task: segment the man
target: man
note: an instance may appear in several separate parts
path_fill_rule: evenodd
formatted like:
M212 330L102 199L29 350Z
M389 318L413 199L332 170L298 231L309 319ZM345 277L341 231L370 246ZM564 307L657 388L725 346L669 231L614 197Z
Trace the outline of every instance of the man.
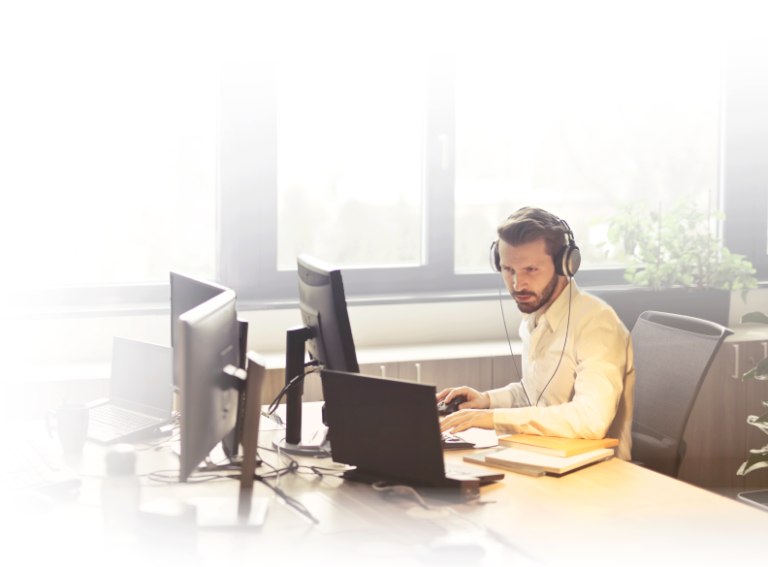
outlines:
M520 332L523 343L522 360L522 380L496 390L481 393L467 386L441 391L436 398L448 402L458 395L464 395L468 400L459 406L459 411L443 419L440 430L455 433L474 427L494 429L498 435L522 433L572 438L598 439L608 437L620 439L616 457L630 460L634 373L631 336L611 307L596 298L581 292L566 269L563 276L557 273L555 262L558 252L568 252L567 226L555 216L541 209L526 207L514 213L498 226L498 262L505 284L523 315Z

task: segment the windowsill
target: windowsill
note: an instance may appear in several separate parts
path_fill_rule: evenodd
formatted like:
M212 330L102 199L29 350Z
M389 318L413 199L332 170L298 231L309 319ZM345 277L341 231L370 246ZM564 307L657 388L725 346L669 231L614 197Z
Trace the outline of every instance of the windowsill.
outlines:
M478 341L392 346L357 349L358 364L385 364L399 362L422 362L438 360L448 360L508 356L511 349L506 341ZM111 372L110 364L62 364L7 368L4 373L9 383L34 383L82 380L109 379ZM283 369L285 365L285 352L260 352L268 369ZM520 354L522 347L522 341L512 341L513 353Z
M509 356L510 352L510 344L505 341L474 341L470 342L460 342L424 344L398 345L381 347L361 348L356 350L357 359L359 364L383 364L399 362L421 362L439 360L447 360ZM263 354L268 368L285 368L285 352L273 352ZM511 341L513 352L519 355L522 349L522 342L518 340Z
M56 308L48 307L37 309L27 309L22 312L11 311L8 318L30 320L80 318L158 315L168 315L170 311L169 301L159 303L142 303L118 305L81 306ZM347 303L350 307L357 306L377 306L482 301L499 299L499 288L487 290L460 291L379 295L354 295L347 298ZM299 305L298 297L281 300L266 300L238 299L238 311L258 311L292 309L297 309ZM627 285L586 285L580 286L584 291L599 290L634 290L637 286ZM768 289L768 281L760 281L757 289ZM502 289L503 299L509 298Z

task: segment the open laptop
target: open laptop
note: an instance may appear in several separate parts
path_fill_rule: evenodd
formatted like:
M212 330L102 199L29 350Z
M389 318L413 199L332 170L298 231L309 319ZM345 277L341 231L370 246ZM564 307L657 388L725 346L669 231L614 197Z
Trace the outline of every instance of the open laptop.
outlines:
M172 408L173 382L172 349L168 347L114 336L109 398L103 398L90 403L90 417L88 429L88 439L104 443L131 442L150 436L156 429L170 421Z
M435 400L436 386L336 371L322 370L321 375L325 402L325 418L328 425L332 457L335 462L356 466L356 470L345 473L345 478L367 482L379 481L416 486L469 488L504 479L504 473L452 466L445 470L438 415Z

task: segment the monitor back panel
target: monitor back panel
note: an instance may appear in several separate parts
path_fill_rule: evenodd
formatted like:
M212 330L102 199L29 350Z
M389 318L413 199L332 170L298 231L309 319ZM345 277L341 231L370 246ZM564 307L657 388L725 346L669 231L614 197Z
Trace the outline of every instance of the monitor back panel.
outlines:
M171 328L172 346L176 346L178 332L178 320L181 315L215 297L228 289L210 281L203 280L175 272L170 272L171 300Z
M358 471L381 477L428 484L438 484L444 481L445 474L434 386L357 374L324 370L321 374L325 401L325 410L334 461L357 466Z
M174 370L177 374L181 393L181 438L180 477L183 482L217 443L233 430L236 424L238 393L232 386L230 377L223 372L227 365L237 366L239 357L239 335L235 307L236 300L234 291L227 291L182 315L179 320L177 345L174 349Z

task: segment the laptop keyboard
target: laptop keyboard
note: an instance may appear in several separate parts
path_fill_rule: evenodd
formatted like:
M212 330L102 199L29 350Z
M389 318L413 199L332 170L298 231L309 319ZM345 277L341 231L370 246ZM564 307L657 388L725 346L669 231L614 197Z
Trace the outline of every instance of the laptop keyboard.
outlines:
M80 485L80 480L66 465L58 455L54 443L47 439L26 439L4 438L0 441L0 484L4 490L32 488L55 488L59 486L75 488Z
M90 409L90 419L94 424L114 427L124 434L139 430L162 422L162 419L134 412L114 405L107 404Z

